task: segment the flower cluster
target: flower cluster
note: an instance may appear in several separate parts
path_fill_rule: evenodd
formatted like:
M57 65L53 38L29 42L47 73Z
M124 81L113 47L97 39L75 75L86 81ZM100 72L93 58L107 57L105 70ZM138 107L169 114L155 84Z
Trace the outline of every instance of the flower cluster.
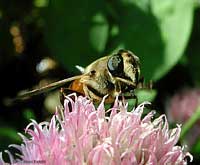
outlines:
M50 122L37 123L33 121L27 126L26 131L32 138L27 138L21 135L24 143L20 145L11 145L19 150L21 154L19 159L14 159L12 155L9 153L11 163L21 164L20 163L43 161L47 164L75 164L79 165L86 164L90 165L91 164L109 164L113 165L122 164L161 164L187 164L185 158L190 154L184 152L182 147L176 145L177 141L178 141L181 129L179 125L173 129L169 129L167 120L165 114L153 120L154 112L150 112L142 119L144 104L142 104L130 112L127 111L128 104L123 103L117 99L116 100L113 106L109 111L109 116L106 114L104 106L104 98L101 104L96 109L92 102L86 98L81 96L77 98L74 94L75 98L74 102L70 97L66 97L64 111L58 112L53 116ZM1 154L0 159L0 164L4 162Z

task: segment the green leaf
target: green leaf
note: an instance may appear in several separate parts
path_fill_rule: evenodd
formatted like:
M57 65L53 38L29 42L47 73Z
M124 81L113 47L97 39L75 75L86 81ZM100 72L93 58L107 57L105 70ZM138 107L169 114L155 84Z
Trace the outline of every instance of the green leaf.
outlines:
M87 66L91 62L96 59L100 57L100 53L104 51L108 36L108 24L103 11L104 7L104 3L100 1L95 1L91 0L85 1L82 0L78 1L73 1L60 0L56 1L50 1L47 9L46 7L45 16L46 25L45 29L46 33L45 39L52 53L65 67L71 71L76 71L75 65Z
M200 139L198 139L198 140L192 147L192 152L199 155L200 153Z
M138 102L141 103L145 101L152 102L155 98L157 94L157 91L152 89L151 90L149 89L138 89L140 90L136 90L136 94L138 98Z
M48 0L34 0L33 2L36 7L46 7L48 4Z
M57 1L49 1L49 4L45 11L45 37L47 44L50 49L52 54L67 68L71 71L75 71L75 65L87 66L87 65L101 56L105 56L104 52L111 52L119 48L125 48L130 50L140 57L142 74L147 81L152 80L156 81L166 74L178 61L183 54L189 38L193 21L194 1L188 0L151 0L139 0L141 1L131 0L105 1L82 0L78 1L71 1L59 0Z
M20 141L20 137L18 135L16 130L10 127L0 127L0 135L1 139L3 137L5 137L14 141Z
M192 24L193 18L194 2L190 0L165 0L167 1L159 0L151 0L153 1L142 0L138 1L134 0L121 0L117 3L113 3L113 7L118 15L116 21L118 25L119 29L119 33L117 38L113 46L113 49L120 46L131 50L140 57L142 65L142 73L147 80L157 80L166 74L178 61L183 54L184 50L186 46L190 35Z
M140 104L144 102L149 102L151 103L155 98L157 94L157 91L152 89L137 89L135 92L136 97L137 95L138 100L138 104ZM129 111L132 110L132 109L135 105L136 100L134 99L130 99L128 100L129 106Z

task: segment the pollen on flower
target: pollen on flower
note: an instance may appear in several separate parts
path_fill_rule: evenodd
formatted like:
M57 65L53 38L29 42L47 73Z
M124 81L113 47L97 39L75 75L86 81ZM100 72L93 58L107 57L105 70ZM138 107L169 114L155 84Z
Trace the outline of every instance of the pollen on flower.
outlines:
M92 102L85 97L80 96L78 97L74 94L76 100L72 100L69 96L66 97L64 111L61 111L53 116L50 122L37 123L36 121L32 121L26 128L26 133L32 137L27 139L25 136L21 136L23 140L23 144L19 145L11 145L21 151L20 159L15 160L9 152L10 163L21 164L25 161L43 161L47 164L113 164L187 164L186 159L188 156L192 158L189 153L186 153L181 146L176 145L179 138L181 129L179 125L178 127L170 130L168 124L165 114L153 120L154 112L151 112L143 118L142 117L143 110L145 103L140 105L135 109L130 112L127 112L127 108L128 104L123 104L116 98L114 105L110 110L110 115L106 116L104 105L104 99L97 109L95 107ZM1 153L0 158L0 164L4 162ZM69 111L69 104L72 111Z

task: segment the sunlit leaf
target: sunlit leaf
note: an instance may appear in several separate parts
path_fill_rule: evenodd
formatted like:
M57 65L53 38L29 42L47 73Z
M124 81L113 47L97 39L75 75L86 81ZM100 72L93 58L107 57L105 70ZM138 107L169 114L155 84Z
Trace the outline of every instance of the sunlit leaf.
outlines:
M138 104L140 104L144 102L149 102L151 103L155 98L157 94L157 91L153 89L149 90L151 89L139 89L135 91L135 95L136 95L138 100ZM130 110L135 106L136 102L136 100L134 99L129 99L128 102L129 102L129 106Z
M113 3L113 7L116 11L117 15L117 23L119 27L119 33L117 38L116 36L117 41L115 41L114 48L120 45L128 49L131 49L137 55L140 57L142 65L142 73L147 80L151 79L156 80L160 78L170 70L178 61L183 54L185 48L189 38L191 30L193 18L193 14L194 4L191 0L179 0L175 1L171 0L166 1L160 0L147 1L145 0L138 1L134 0L122 0L117 3Z
M150 89L152 90L145 89L141 89L137 91L136 90L136 94L138 98L139 103L141 103L145 101L147 101L152 102L155 98L157 94L156 90Z
M34 5L37 7L46 7L48 5L48 1L50 0L34 0Z

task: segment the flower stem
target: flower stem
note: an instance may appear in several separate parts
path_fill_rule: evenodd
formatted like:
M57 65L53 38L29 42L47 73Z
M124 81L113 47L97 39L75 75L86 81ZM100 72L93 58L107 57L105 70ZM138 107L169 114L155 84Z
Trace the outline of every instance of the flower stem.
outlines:
M200 106L198 106L195 112L187 122L183 125L180 137L181 140L183 140L185 136L191 128L197 121L198 120L200 119Z

